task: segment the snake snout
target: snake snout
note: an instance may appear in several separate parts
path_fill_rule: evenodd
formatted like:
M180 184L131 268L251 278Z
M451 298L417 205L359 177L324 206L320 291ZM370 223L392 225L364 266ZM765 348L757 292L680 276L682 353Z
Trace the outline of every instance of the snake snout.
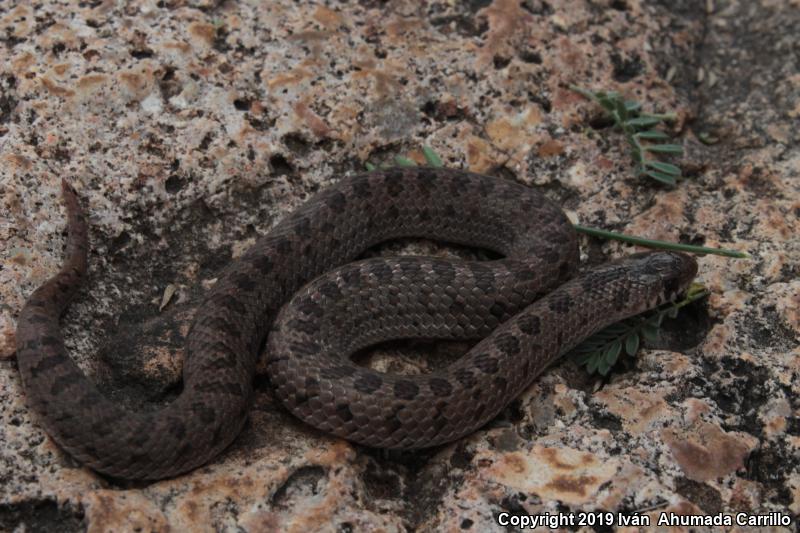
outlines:
M646 257L645 271L649 274L654 276L660 281L660 288L657 299L659 304L675 300L679 296L686 292L697 273L698 266L694 257L683 253L675 252L657 252L650 254Z

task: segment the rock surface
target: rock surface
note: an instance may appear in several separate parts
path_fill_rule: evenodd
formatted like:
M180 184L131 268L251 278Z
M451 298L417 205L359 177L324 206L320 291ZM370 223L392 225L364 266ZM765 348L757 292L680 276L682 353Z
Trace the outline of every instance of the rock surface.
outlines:
M168 1L62 3L46 1L0 3L0 250L0 530L233 531L502 531L495 518L502 512L529 514L584 511L701 513L800 513L800 239L800 59L798 1L526 0L337 3ZM259 377L251 421L230 449L207 466L177 479L135 486L103 478L77 465L46 436L25 404L14 357L15 318L29 292L59 268L64 224L58 193L61 175L75 183L92 215L91 280L64 318L66 341L76 361L114 398L136 409L155 407L174 396L181 369L181 340L199 296L221 267L308 195L343 174L400 153L421 161L423 145L431 145L450 166L488 172L543 188L582 224L654 238L742 250L751 260L702 257L699 278L713 294L665 325L659 342L609 379L599 382L568 361L551 369L487 428L460 442L424 452L388 455L327 437L302 425L275 404L266 375ZM623 137L604 128L598 109L567 87L619 90L655 111L678 110L675 131L687 152L679 162L688 177L672 190L635 176ZM589 263L630 252L618 243L583 240ZM426 366L405 346L399 363L380 354L372 364L407 370Z

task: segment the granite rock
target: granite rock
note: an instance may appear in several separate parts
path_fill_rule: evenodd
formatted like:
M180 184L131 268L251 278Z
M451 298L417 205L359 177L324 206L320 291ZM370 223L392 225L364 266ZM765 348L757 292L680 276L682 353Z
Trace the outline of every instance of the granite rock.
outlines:
M11 0L0 3L0 353L0 530L121 531L501 531L499 513L642 512L656 520L660 513L800 513L800 239L800 62L797 48L800 20L797 0L595 0L317 3L166 0L31 3ZM342 175L401 154L421 162L427 144L448 164L540 186L582 224L654 238L741 250L750 260L702 256L699 278L713 294L665 324L658 342L605 381L588 376L570 360L554 366L487 427L462 441L423 452L392 454L362 448L318 433L288 415L272 397L267 376L259 375L251 420L232 446L210 464L177 479L134 485L104 478L76 464L44 433L26 404L14 357L15 319L27 295L59 267L65 234L58 182L63 175L77 187L91 216L91 278L63 319L67 345L78 364L114 399L135 409L156 407L173 398L180 379L182 341L198 299L224 265L312 193ZM677 110L673 132L686 149L678 162L687 176L672 190L636 176L624 139L605 124L597 107L569 89L569 85L620 91L654 111ZM401 345L372 355L370 365L395 371L421 371L430 365L417 346ZM583 239L584 258L591 265L631 251L619 243ZM429 243L415 243L417 252L449 253ZM445 360L460 348L434 346Z

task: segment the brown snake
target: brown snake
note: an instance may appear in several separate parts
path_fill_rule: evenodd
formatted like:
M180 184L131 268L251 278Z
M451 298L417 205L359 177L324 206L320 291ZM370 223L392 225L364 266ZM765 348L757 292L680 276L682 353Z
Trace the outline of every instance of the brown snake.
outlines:
M267 333L268 375L278 397L292 413L319 429L368 446L396 449L423 448L455 440L480 428L531 383L555 359L595 331L675 297L686 289L698 269L693 257L671 252L640 253L596 268L568 282L578 268L577 236L562 211L537 191L511 181L454 170L417 168L388 170L348 177L325 189L281 221L221 274L198 310L187 337L182 392L173 402L156 412L128 412L101 395L65 352L58 319L87 272L87 223L73 188L63 183L69 229L65 262L60 272L35 291L18 316L17 357L28 402L49 434L71 455L94 470L123 479L156 479L173 476L202 465L229 445L243 427L251 404L256 360ZM385 339L409 338L484 339L454 364L426 375L391 375L355 365L349 357L354 351ZM429 238L489 249L506 257L496 261L464 262L425 257L375 258L351 263L370 246L399 237Z

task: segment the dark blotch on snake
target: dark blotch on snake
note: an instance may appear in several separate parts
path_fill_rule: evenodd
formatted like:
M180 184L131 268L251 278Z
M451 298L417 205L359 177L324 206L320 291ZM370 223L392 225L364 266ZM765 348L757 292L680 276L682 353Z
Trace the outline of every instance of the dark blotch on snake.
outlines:
M144 453L138 454L137 452L137 454L133 454L130 456L130 460L135 464L146 462L152 462L152 459L148 454Z
M485 197L489 195L494 189L494 183L490 181L484 181L480 183L479 182L478 187L479 193L481 197Z
M558 276L560 280L566 280L571 273L573 269L568 262L565 261L560 264L558 271Z
M369 182L363 179L354 182L353 187L353 192L356 197L367 198L371 196L371 188Z
M52 320L51 318L45 315L34 315L29 319L30 323L35 324L41 325L45 324L49 324Z
M519 269L514 274L515 278L520 281L526 281L531 280L535 278L536 274L533 270L529 269Z
M290 344L293 352L300 356L311 356L318 355L321 351L321 346L315 341L308 339L300 341L294 341Z
M209 347L209 351L216 356L205 362L205 368L221 370L224 369L234 368L237 364L238 359L236 353L229 347L220 341L212 343Z
M521 347L519 340L512 334L508 333L498 335L495 339L495 345L502 353L509 355L516 355L520 353Z
M627 306L630 293L629 287L623 286L618 288L614 295L614 303L617 310L620 310Z
M392 434L399 430L403 427L403 424L399 417L399 413L406 407L402 405L398 407L390 414L384 419L384 426L389 434Z
M168 431L175 437L181 440L186 434L186 427L184 423L179 420L173 420L168 427Z
M448 420L445 415L447 403L443 401L439 401L435 406L435 411L433 419L433 427L437 432L442 430L447 424Z
M530 335L538 335L541 331L541 322L539 317L525 311L517 320L517 324L521 332Z
M342 294L340 289L338 285L335 281L328 281L320 286L320 293L328 298L335 299L340 298Z
M361 270L356 267L347 267L341 270L342 279L349 285L355 284L360 281L361 277Z
M483 293L490 296L493 292L495 287L494 275L490 273L486 272L476 272L473 267L473 272L475 276L475 283L478 289Z
M437 175L435 171L432 171L430 168L422 167L415 173L416 177L419 184L427 186L432 182L436 181Z
M449 307L449 311L455 316L465 316L465 306L462 302L455 300Z
M319 325L316 321L312 320L294 318L288 322L288 326L292 329L308 335L311 335L319 330Z
M613 269L607 269L586 273L581 280L581 287L586 291L592 294L597 294L601 293L605 286L606 286L619 276Z
M497 373L499 369L499 365L497 359L491 355L486 353L481 353L476 356L474 360L475 367L476 367L486 374L493 374Z
M110 434L112 425L108 425L117 422L115 421L98 420L90 425L90 429L92 433L98 437L103 438Z
M134 433L132 437L129 442L132 446L136 448L140 448L144 446L148 441L150 437L150 433L147 432L145 427L144 430L140 426Z
M241 385L237 383L205 383L196 385L196 390L210 394L220 394L231 395L239 397L243 396Z
M243 273L240 273L233 278L233 281L237 288L241 290L241 291L250 292L254 291L259 284L248 275Z
M60 345L60 341L57 337L51 336L45 336L40 339L40 345L46 347L55 347Z
M191 404L191 409L194 413L198 415L199 419L204 423L208 424L212 424L215 419L215 414L214 410L210 408L204 403L198 403Z
M449 381L445 379L441 378L429 378L428 381L428 386L432 393L437 396L444 397L448 396L452 394L453 388Z
M370 273L375 276L379 280L377 281L385 283L392 279L392 271L390 266L384 262L380 261L370 265Z
M180 457L184 457L188 454L192 452L193 448L194 448L191 442L186 442L178 451L178 456Z
M395 397L406 400L411 400L417 396L419 392L419 388L414 382L407 380L401 380L396 381L394 388L394 393Z
M353 419L353 415L350 408L348 404L338 404L336 407L336 411L337 415L342 421L347 422Z
M404 275L409 276L419 273L421 269L420 261L414 258L400 257L397 261L400 267L401 271Z
M329 207L335 211L340 211L346 207L347 201L346 197L342 192L338 191L332 191L326 198L325 202Z
M67 283L61 280L60 280L56 282L56 287L59 292L64 293L68 292L70 288L70 284Z
M456 273L455 269L451 263L442 261L434 261L432 265L432 269L436 275L440 277L441 281L448 284L452 282L455 278Z
M217 301L217 304L231 312L242 314L246 313L246 307L235 296L231 295L225 295Z
M374 392L380 388L383 382L382 378L372 373L367 373L358 378L354 383L354 387L359 391L365 393L370 393Z
M212 444L214 445L220 442L220 441L222 437L222 433L223 429L222 426L217 426L217 427L212 435Z
M306 378L304 389L295 392L294 403L299 406L308 403L308 401L319 396L319 380L310 376Z
M304 299L297 304L297 308L303 313L310 316L317 318L321 318L323 316L324 312L323 308L310 297Z
M269 274L272 270L273 266L273 260L268 256L263 255L252 258L250 263L253 267L262 274L265 275Z
M220 315L208 318L203 324L203 326L211 328L215 330L223 332L228 336L234 338L241 338L241 331L237 326L230 322L229 317L224 317Z
M83 407L90 407L98 404L98 402L102 401L102 396L95 390L91 390L83 396L79 402L79 405Z
M507 312L506 307L502 302L495 302L490 309L490 313L497 319L501 320L505 317Z
M457 381L466 389L470 389L476 385L478 381L470 369L464 368L459 368L454 372L454 376Z
M74 373L70 372L71 373L64 374L55 378L51 386L50 391L53 396L57 396L61 394L69 387L80 380L80 376Z
M305 390L309 397L318 396L320 392L320 387L319 382L316 378L308 376L304 382Z
M571 309L572 305L572 301L568 294L562 292L560 293L553 294L549 301L549 309L554 312L562 315L567 313Z
M311 236L312 229L310 222L307 218L300 218L296 223L294 227L295 232L303 238L307 238Z
M43 358L36 365L31 368L31 374L34 378L38 377L39 373L46 372L63 364L65 360L63 356L59 354L60 355L54 355Z
M497 376L493 378L493 385L496 389L502 393L504 393L506 389L508 381L504 377L500 376Z
M403 185L400 181L400 176L392 176L391 174L387 174L385 179L386 183L386 191L389 196L395 197L402 193L404 189Z
M493 276L494 274L491 268L481 262L473 262L468 264L469 269L473 276L477 278L480 277L484 277L491 275Z
M556 264L560 259L560 255L557 249L553 247L546 250L542 252L540 252L547 263L552 264Z
M277 252L281 254L287 254L291 253L293 246L291 239L285 237L278 240L275 245Z

